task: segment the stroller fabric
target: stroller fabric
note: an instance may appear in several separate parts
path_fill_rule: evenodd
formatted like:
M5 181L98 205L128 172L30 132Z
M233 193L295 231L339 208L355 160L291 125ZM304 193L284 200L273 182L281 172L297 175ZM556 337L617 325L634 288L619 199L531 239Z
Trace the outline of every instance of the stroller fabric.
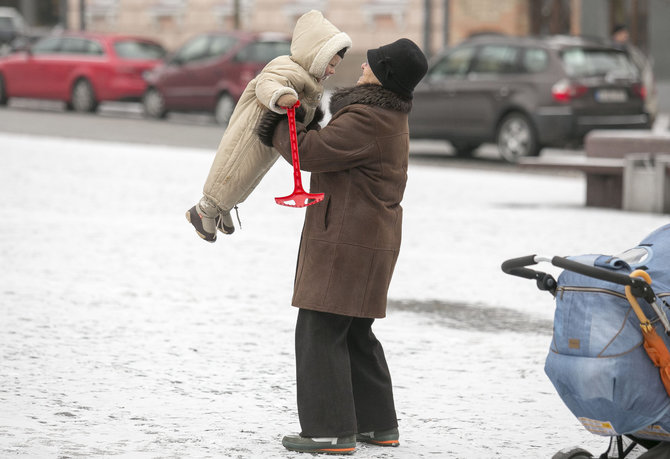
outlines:
M624 294L624 286L586 276L566 270L558 278L553 340L545 365L545 371L565 404L590 432L606 436L631 434L656 440L670 441L670 399L662 382L658 371L644 350L640 323ZM664 298L670 303L670 224L658 229L644 239L638 246L618 255L583 255L570 258L581 263L627 274L636 269L643 269L651 276L653 289L657 296L657 303L669 314ZM667 346L670 342L650 305L640 299L640 305Z

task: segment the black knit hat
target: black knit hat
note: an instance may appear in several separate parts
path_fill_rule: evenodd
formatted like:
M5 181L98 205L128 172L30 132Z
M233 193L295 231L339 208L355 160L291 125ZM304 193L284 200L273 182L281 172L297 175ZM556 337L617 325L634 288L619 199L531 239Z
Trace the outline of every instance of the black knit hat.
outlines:
M368 64L374 74L384 87L406 98L412 98L413 90L426 73L428 64L425 55L415 43L408 39L402 38L390 44L382 46L376 49L371 49L367 51Z

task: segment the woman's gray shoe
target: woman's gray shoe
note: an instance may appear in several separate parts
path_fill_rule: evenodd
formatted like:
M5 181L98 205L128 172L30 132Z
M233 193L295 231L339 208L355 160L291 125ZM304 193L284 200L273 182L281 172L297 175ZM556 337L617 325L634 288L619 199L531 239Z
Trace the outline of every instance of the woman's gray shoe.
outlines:
M300 452L347 455L351 454L355 451L356 443L356 437L353 435L345 437L324 437L320 438L316 437L311 438L298 435L290 435L284 437L282 441L282 445L289 450Z
M373 444L379 446L390 446L394 447L399 446L399 432L397 428L376 432L358 433L356 436L357 441Z

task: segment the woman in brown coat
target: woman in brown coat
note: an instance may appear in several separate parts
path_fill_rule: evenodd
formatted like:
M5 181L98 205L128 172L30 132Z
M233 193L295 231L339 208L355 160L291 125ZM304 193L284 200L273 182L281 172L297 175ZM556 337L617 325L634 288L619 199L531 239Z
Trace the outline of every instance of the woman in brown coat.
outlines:
M300 308L296 328L296 360L298 409L302 433L297 436L284 437L283 444L287 449L309 452L347 453L353 452L357 440L384 446L397 446L399 437L390 376L382 347L370 329L375 319L385 317L388 289L401 244L402 209L401 204L407 178L409 143L408 114L411 109L412 90L424 75L427 67L425 56L412 41L403 39L367 52L368 62L362 65L363 73L355 87L336 91L330 102L332 118L326 127L309 131L298 122L298 138L301 168L311 173L310 193L325 193L325 201L307 208L300 247L292 304ZM259 134L265 143L271 142L285 159L292 160L287 122L270 113L259 125Z

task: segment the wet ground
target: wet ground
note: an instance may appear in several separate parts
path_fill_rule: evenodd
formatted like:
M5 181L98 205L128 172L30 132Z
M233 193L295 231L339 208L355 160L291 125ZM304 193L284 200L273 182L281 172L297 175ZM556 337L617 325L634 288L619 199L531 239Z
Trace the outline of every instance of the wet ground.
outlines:
M500 333L513 332L513 333L550 336L552 332L553 322L527 315L514 310L502 308L490 307L482 305L470 305L462 303L453 303L435 300L427 301L416 301L408 300L402 301L390 300L388 306L390 311L399 310L427 316L437 324L449 328L460 330L468 330L491 333ZM546 300L551 303L553 299L548 295Z

